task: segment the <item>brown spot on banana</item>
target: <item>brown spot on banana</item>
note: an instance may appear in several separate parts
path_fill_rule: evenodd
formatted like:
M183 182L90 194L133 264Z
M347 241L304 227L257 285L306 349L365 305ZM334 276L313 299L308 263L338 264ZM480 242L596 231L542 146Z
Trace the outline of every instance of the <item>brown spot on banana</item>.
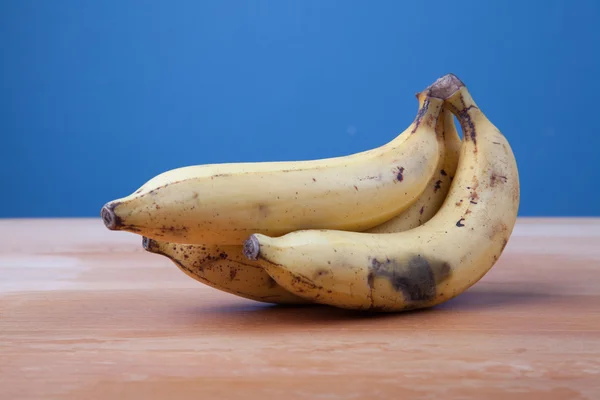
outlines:
M429 115L426 121L426 125L430 127L435 127L436 125L437 118L433 115Z
M374 287L374 283L376 275L374 271L372 270L370 270L367 276L367 283L370 288L371 288L371 292L372 292L372 290ZM372 297L372 293L371 294L371 298Z
M411 130L411 134L415 133L419 127L422 121L423 116L426 114L429 107L430 103L429 99L426 99L423 104L423 105L419 110L415 118L414 127L412 131Z
M186 232L188 231L188 227L183 227L167 226L163 225L160 229L164 232L170 231L169 232L179 231L182 232Z
M236 268L231 268L229 272L229 277L232 282L235 278L238 272Z
M491 187L495 187L498 183L506 183L507 181L507 177L505 176L499 175L493 172L490 178L490 185Z
M396 174L395 181L400 182L402 182L404 178L404 171L405 171L404 167L397 167L394 171L395 176Z
M314 283L314 281L307 277L303 275L299 274L294 274L294 275L291 281L292 285L296 285L300 284L311 289L321 289L323 288L319 286Z
M476 192L474 188L469 197L471 205L472 204L478 204L479 196L477 192Z
M317 269L314 274L313 279L316 279L324 276L330 274L331 271L330 271L326 269Z
M395 291L402 293L407 302L426 302L432 300L436 297L437 289L438 284L448 279L452 273L452 269L449 263L443 261L433 260L429 260L419 254L406 260L386 259L381 261L376 258L370 259L369 272L367 278L367 283L371 289L373 289L377 278L384 278L388 280Z

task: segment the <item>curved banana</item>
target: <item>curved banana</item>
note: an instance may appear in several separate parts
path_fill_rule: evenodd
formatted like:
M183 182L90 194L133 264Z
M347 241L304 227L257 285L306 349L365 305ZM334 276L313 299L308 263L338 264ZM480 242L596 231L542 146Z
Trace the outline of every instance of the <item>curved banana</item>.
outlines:
M421 97L417 116L405 131L390 142L377 148L347 156L317 160L280 162L240 163L201 165L175 169L159 175L149 181L133 194L106 204L100 213L107 229L131 231L150 238L187 244L200 244L239 245L251 234L256 232L277 236L301 229L322 228L362 231L382 223L397 215L414 203L425 190L430 179L436 173L439 154L439 142L434 131L437 118L442 108L443 100L435 96L436 90L428 89L432 94Z
M387 221L377 226L366 231L369 233L392 233L405 231L414 228L423 224L429 220L435 215L442 205L448 192L458 164L461 141L455 126L454 119L454 115L445 106L442 112L441 119L438 123L442 133L441 138L442 142L439 162L436 174L431 178L425 191L419 196L418 200L407 209L398 215Z
M183 272L188 276L207 285L225 292L256 301L280 304L298 304L311 303L311 301L298 297L282 288L267 274L261 266L256 263L248 261L242 254L242 246L186 245L156 241L143 236L142 246L146 251L167 257Z
M268 273L288 291L316 302L344 308L394 311L430 307L448 300L463 292L482 278L496 262L506 246L517 218L520 196L519 177L515 157L507 140L478 107L462 82L452 74L441 78L455 89L449 92L445 104L459 118L463 131L463 142L456 174L447 197L439 211L426 223L409 231L377 234L331 230L303 230L275 238L260 234L252 234L244 244L244 253L250 259L258 259Z
M215 245L183 245L144 238L143 245L146 250L164 255L189 276L214 288L246 298L262 302L281 304L301 304L312 303L312 301L289 293L273 280L257 261L248 260L242 253L242 245L219 246ZM440 145L440 161L438 169L443 169L431 179L426 190L412 206L398 216L376 228L384 232L399 232L421 224L437 211L446 195L451 177L454 175L458 158L460 139L454 125L453 114L445 108L438 118L436 132Z

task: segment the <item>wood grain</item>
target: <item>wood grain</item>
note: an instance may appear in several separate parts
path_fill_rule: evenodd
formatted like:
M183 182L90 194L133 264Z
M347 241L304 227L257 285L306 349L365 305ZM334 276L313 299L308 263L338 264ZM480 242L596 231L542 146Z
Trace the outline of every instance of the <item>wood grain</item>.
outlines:
M99 219L0 220L0 399L150 399L211 398L362 399L372 398L449 399L600 399L600 219L521 219L500 261L479 283L457 298L430 310L390 315L368 315L321 306L281 307L253 302L206 287L184 275L166 259L143 251L138 235L107 231Z

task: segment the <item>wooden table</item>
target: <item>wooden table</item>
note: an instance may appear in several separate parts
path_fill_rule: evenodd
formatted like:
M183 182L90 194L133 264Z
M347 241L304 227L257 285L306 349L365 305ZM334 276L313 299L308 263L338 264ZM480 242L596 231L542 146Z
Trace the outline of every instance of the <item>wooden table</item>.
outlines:
M323 306L283 307L253 302L209 288L185 276L168 259L142 251L140 238L134 234L107 231L99 219L0 220L0 399L156 399L163 398L250 399L276 398L293 399L381 398L392 399L600 399L600 219L520 219L508 247L496 266L476 285L456 299L430 310L390 315L365 315Z

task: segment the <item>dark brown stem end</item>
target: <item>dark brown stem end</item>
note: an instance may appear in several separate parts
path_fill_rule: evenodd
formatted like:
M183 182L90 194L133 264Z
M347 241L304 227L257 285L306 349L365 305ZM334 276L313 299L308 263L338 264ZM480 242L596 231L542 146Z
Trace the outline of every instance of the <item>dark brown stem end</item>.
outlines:
M114 209L118 203L108 203L102 207L101 212L101 217L105 226L110 230L116 230L120 227L121 223L120 218L115 214Z
M463 82L454 74L450 73L438 79L430 86L426 90L429 94L429 96L445 100L449 98L454 94L461 88L465 86Z
M151 253L159 254L163 254L158 243L154 240L143 235L142 240L142 247L147 251Z
M253 260L257 260L260 252L260 244L258 240L255 235L251 235L243 244L243 253L248 259Z

